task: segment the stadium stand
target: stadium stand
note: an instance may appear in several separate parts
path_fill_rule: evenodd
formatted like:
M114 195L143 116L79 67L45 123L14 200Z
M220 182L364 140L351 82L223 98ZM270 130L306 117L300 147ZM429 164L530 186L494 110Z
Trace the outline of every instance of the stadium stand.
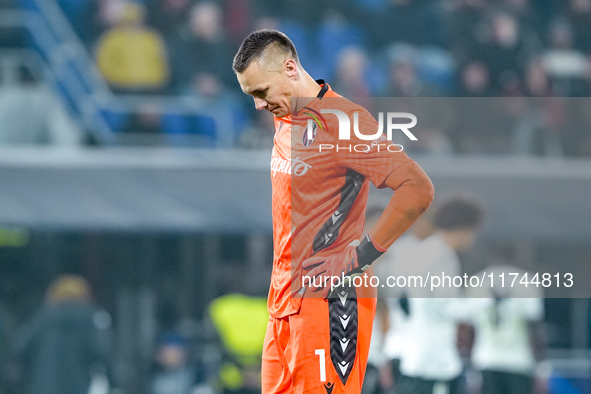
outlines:
M368 95L397 95L458 97L475 95L493 97L531 95L587 97L590 93L591 77L589 62L591 29L591 7L587 0L565 2L561 5L540 1L423 1L350 0L339 2L306 2L296 6L290 2L281 5L271 1L232 1L148 0L139 2L146 7L148 26L162 36L171 72L170 79L165 88L149 92L157 95L136 94L132 104L111 92L92 63L99 39L119 18L129 0L74 1L70 0L4 0L13 6L27 11L23 27L27 32L29 47L34 48L50 69L55 70L55 88L90 141L100 144L167 144L168 138L144 137L147 133L134 119L148 100L163 120L181 116L183 121L164 123L162 134L186 135L189 146L222 147L240 147L243 132L255 124L252 104L241 95L230 69L231 57L243 35L254 28L268 26L284 30L295 41L307 69L334 85L339 67L335 62L351 47L358 47L367 61L366 79L369 87ZM191 118L207 116L207 107L188 107L182 104L183 98L190 97L199 103L205 94L192 86L203 72L217 85L215 96L225 102L234 121L205 132L177 124L191 124ZM588 156L591 152L589 137L572 130L568 135L562 135L565 156ZM410 78L411 73L416 87L401 93L390 78ZM457 154L470 153L452 139L452 151ZM3 43L11 45L23 39L2 34ZM547 81L544 89L531 89L532 80ZM391 62L413 66L389 72ZM519 151L525 155L535 151L530 147ZM169 111L169 107L180 107L183 111ZM315 10L314 15L304 11L307 7ZM409 50L414 53L412 63L408 57ZM512 148L508 147L500 153L510 153ZM129 129L136 123L138 130ZM201 136L192 141L191 135Z

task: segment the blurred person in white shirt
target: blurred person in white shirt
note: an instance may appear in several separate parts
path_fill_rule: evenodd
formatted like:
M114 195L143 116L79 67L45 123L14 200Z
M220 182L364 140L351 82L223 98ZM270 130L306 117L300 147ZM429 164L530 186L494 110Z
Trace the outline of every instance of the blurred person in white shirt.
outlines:
M461 376L463 371L463 364L456 345L458 323L468 321L473 312L491 301L486 299L470 300L464 298L461 288L450 286L436 288L431 293L430 288L422 288L416 285L407 286L409 312L406 327L406 333L402 342L400 370L402 375L399 384L396 388L396 394L456 394L464 392ZM433 215L434 234L419 243L412 259L412 264L407 264L406 275L443 275L451 277L462 275L458 252L469 249L473 244L483 219L483 211L479 204L466 197L453 197L438 205Z
M539 287L517 283L523 278L531 278L535 275L517 267L504 264L498 264L485 269L484 273L498 279L504 274L506 284L516 276L515 286L501 286L498 280L493 288L488 280L483 287L470 289L470 295L476 297L487 297L495 300L489 306L480 310L472 316L476 334L471 358L472 364L482 375L481 394L529 394L533 392L534 382L534 374L541 345L540 326L544 316L543 291Z
M405 311L408 301L404 292L401 288L384 286L378 288L379 299L375 317L368 361L368 369L364 383L362 394L378 394L393 389L400 377L400 354L406 328L407 312ZM407 265L412 263L412 258L420 242L433 233L432 216L433 208L423 214L403 236L398 239L390 249L375 262L375 275L379 277L382 284L386 284L389 277L405 275ZM366 217L366 228L373 228L384 208L374 207L367 210Z

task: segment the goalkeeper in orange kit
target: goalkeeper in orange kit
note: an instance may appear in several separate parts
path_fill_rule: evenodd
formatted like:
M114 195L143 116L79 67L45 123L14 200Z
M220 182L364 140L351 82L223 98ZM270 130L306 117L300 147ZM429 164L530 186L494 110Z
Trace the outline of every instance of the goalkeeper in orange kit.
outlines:
M376 301L374 288L340 287L329 296L330 286L319 285L323 278L346 277L370 274L369 267L429 206L433 197L433 186L424 171L402 151L379 148L393 144L382 136L369 143L355 135L347 142L349 149L321 151L320 146L341 146L337 118L322 111L336 109L358 119L359 128L366 134L376 134L378 124L366 109L347 100L333 91L324 80L315 80L302 68L294 45L283 33L273 30L261 30L250 34L243 42L234 59L233 67L242 90L253 97L256 109L266 109L274 115L275 133L271 163L274 260L268 303L270 316L264 346L262 365L262 393L317 393L321 394L360 393L366 366ZM361 240L370 181L379 188L390 188L396 192L375 226L365 238ZM367 149L350 148L365 145Z

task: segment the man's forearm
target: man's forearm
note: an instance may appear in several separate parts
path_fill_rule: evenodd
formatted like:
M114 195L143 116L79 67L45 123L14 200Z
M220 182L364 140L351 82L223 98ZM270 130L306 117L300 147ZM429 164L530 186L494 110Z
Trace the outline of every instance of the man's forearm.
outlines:
M434 192L433 184L427 175L417 163L413 162L409 162L392 173L383 184L394 191L392 198L374 227L370 232L370 236L375 246L384 249L388 248L419 218L421 214L427 210L433 200Z

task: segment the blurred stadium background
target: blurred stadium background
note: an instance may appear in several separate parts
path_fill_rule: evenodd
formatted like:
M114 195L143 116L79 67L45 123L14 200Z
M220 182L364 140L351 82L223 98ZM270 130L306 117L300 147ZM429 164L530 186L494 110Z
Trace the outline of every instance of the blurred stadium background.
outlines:
M200 366L204 381L216 381L220 372L238 387L250 378L224 369L224 355L231 346L212 316L211 301L232 293L265 298L270 276L272 257L269 163L273 127L270 117L256 112L233 78L231 59L243 37L255 28L277 28L288 34L297 46L303 66L316 78L324 78L333 88L347 97L564 97L581 104L583 115L589 116L591 85L591 0L216 0L0 0L0 358L2 362L0 393L21 393L23 377L11 346L35 311L42 306L48 285L62 273L77 273L88 279L95 304L106 310L112 319L109 363L117 386L123 393L146 393L162 333L179 332L189 350L188 360ZM487 222L476 249L462 258L480 268L499 258L534 270L565 265L576 268L575 281L589 281L591 262L591 131L587 117L575 125L559 117L559 121L526 135L517 127L497 131L429 129L409 151L433 179L438 195L463 189L479 197L487 210ZM590 304L587 298L545 299L545 328L547 347L543 367L547 393L589 393Z

